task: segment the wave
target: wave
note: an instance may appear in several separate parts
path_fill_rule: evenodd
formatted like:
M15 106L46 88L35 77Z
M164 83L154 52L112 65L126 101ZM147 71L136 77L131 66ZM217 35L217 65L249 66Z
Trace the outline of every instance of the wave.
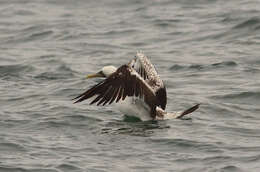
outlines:
M16 152L21 152L19 151L24 152L27 150L25 148L19 144L15 143L8 142L6 143L0 143L0 145L1 149L2 149L9 152L14 152L12 151Z
M89 121L95 122L99 122L103 121L101 119L89 116L81 115L77 115L73 114L73 115L64 116L63 118L64 120L73 121L78 121L81 122L79 121L83 122L81 121L91 122Z
M217 102L221 102L221 105L223 109L225 107L229 112L226 113L237 115L240 114L241 117L252 118L256 117L256 115L255 114L258 110L259 112L259 108L257 108L259 105L260 96L260 92L256 91L243 91L239 92L234 92L216 95L214 96L210 96L210 98L217 101ZM250 113L252 112L250 111L254 111L255 113Z
M122 37L126 35L134 35L136 33L140 32L139 30L135 29L113 29L115 30L111 30L103 32L87 32L75 34L76 33L71 33L67 32L61 33L57 36L59 40L77 40L85 37L87 38L92 37L97 38L114 37Z
M59 66L53 71L47 71L46 73L46 71L39 74L34 77L34 78L42 80L53 80L66 79L74 77L75 72L69 67L65 65L61 65Z
M17 44L29 42L33 41L42 40L47 38L55 32L51 30L44 30L42 31L38 31L34 33L25 33L22 31L23 32L16 34L18 35L13 35L6 38L6 41L2 42L2 44L10 44L14 45L12 44Z
M62 163L64 164L60 164L60 165L55 168L57 168L63 171L81 171L81 168L78 167L68 163Z
M236 24L228 30L218 34L215 35L211 38L218 39L224 39L229 42L229 41L233 41L239 39L237 38L241 39L243 37L248 37L251 35L257 35L258 32L259 34L260 24L260 18L256 17L252 17ZM233 19L236 21L229 21L231 22L235 22L238 20L242 20L240 19ZM227 19L222 22L229 22L227 21L232 19Z
M162 27L166 27L171 26L177 23L181 22L181 20L177 19L157 19L153 21L156 27L157 26Z
M34 78L42 80L56 80L63 79L67 79L74 76L72 73L68 73L66 74L62 73L50 72L44 72L40 74L34 77Z
M229 171L240 172L245 171L240 168L236 166L232 165L228 165L223 167L222 167L220 171Z
M260 99L260 92L248 91L244 91L246 92L241 92L237 93L227 94L220 96L218 96L218 97L226 99L244 99L249 98Z
M230 28L225 30L226 29L222 29L210 34L206 35L199 36L192 39L188 39L184 42L193 41L211 40L218 41L216 40L227 42L233 41L237 41L237 39L241 39L243 37L248 37L252 35L255 37L259 33L260 25L260 18L258 17L252 17L248 19L234 18L233 18L229 16L220 21L226 24L231 24L234 26Z
M245 21L242 21L244 22L238 24L233 27L233 29L242 29L246 28L256 30L260 28L260 19L256 17L253 17Z
M147 137L151 135L156 129L165 129L170 127L163 122L161 123L157 121L141 121L131 117L125 117L124 120L114 120L107 123L105 125L102 129L102 134L114 134L116 135L121 134L134 136L138 136Z
M31 34L28 38L28 40L33 40L43 38L48 36L52 34L53 33L55 33L51 30L46 30L48 31L44 31Z
M176 64L170 67L170 70L176 71L181 70L193 70L191 69L199 70L206 69L211 70L209 69L223 68L227 68L239 66L237 65L239 64L234 61L221 61L223 62L214 63L206 65L202 64L194 64L188 65L190 66Z
M213 66L237 66L238 64L236 62L232 61L223 61L223 62L211 64Z
M1 166L0 167L0 171L11 172L33 172L37 171L42 172L59 172L59 170L57 170L50 168L33 168L17 167ZM14 166L16 165L11 165Z
M23 73L32 72L35 68L29 65L16 64L14 65L0 65L0 77L13 76L17 77L22 75Z

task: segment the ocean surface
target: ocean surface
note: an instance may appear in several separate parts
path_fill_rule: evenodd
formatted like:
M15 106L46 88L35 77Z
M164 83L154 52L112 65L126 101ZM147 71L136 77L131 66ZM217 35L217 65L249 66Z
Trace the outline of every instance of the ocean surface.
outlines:
M0 152L0 172L94 172L121 171L154 172L242 172L260 172L260 0L254 0L171 0L157 0L153 1L137 0L100 0L96 1L78 0L0 0ZM86 80L86 74L96 72L106 65L121 66L133 58L137 51L142 51L150 58L166 85L168 94L167 111L182 110L200 102L201 108L183 120L148 121L142 122L127 119L112 106L90 106L88 101L73 105L73 98L101 80L99 79Z

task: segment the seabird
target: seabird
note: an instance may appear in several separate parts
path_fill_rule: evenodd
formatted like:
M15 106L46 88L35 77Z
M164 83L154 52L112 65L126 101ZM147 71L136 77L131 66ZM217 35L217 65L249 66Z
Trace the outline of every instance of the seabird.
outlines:
M86 76L88 77L86 78L103 77L107 78L95 85L72 100L77 100L73 103L78 103L90 98L94 98L90 104L104 105L114 103L119 104L119 110L128 116L134 116L144 121L147 120L155 120L177 118L181 118L185 115L189 114L199 108L199 104L196 105L183 111L167 113L165 110L167 102L167 96L166 89L163 82L159 76L154 66L147 57L142 53L137 53L134 59L127 64L125 64L117 68L113 66L107 66L103 67L101 71L97 73Z

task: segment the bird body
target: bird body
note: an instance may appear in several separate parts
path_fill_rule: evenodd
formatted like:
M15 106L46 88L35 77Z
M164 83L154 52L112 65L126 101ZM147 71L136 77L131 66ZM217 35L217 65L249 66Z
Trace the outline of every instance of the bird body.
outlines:
M94 97L90 104L104 105L109 104L116 102L118 106L120 111L129 116L135 116L143 120L154 120L158 119L179 118L196 110L200 106L198 104L184 111L177 113L167 113L165 110L167 102L167 98L166 89L163 82L156 71L154 66L147 57L142 53L137 53L134 59L127 64L123 65L117 69L112 66L108 66L104 67L101 71L95 74L87 76L88 78L99 77L105 77L106 79L95 85L86 91L82 94L76 97L76 103L81 102L92 97Z

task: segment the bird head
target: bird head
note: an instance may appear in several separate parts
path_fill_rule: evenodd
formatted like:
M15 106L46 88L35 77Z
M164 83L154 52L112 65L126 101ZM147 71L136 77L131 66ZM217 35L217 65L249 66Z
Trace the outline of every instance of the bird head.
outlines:
M102 70L96 73L87 75L87 78L104 77L106 78L108 77L112 74L117 70L117 68L113 66L105 66L101 69Z

